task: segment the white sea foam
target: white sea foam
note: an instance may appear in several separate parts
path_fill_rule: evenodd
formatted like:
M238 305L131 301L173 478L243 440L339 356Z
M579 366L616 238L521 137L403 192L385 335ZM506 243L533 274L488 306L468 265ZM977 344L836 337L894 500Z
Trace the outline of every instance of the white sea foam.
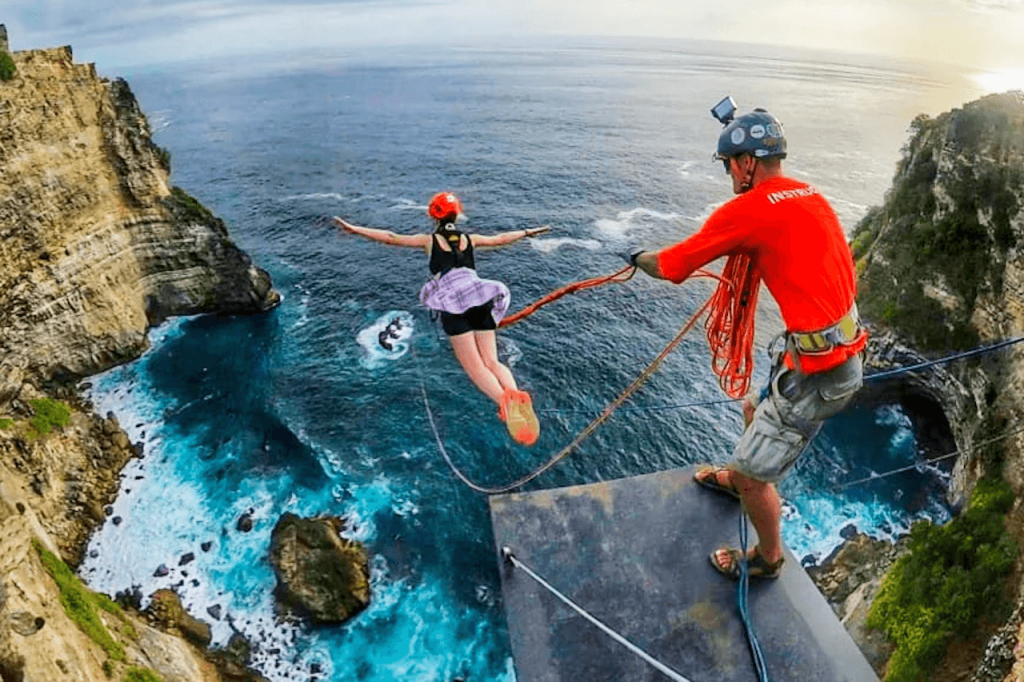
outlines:
M393 310L384 314L367 327L358 332L356 339L364 352L359 361L366 370L374 370L405 355L409 348L409 340L414 330L414 322L412 314L407 311Z
M630 236L630 232L635 228L639 228L648 225L678 220L679 215L675 213L665 213L641 207L619 212L614 219L605 218L597 220L594 224L598 233L602 236L616 241L620 241Z
M551 253L563 247L572 248L580 248L592 251L599 251L602 247L601 242L591 239L586 239L564 238L536 238L531 240L530 244L532 248L543 253Z
M504 336L497 336L497 343L499 356L509 368L514 368L524 355L522 350L515 341Z
M353 198L345 196L339 193L333 192L325 192L315 193L307 193L288 195L280 198L279 201L284 202L311 201L329 200L343 202L352 202L357 200Z

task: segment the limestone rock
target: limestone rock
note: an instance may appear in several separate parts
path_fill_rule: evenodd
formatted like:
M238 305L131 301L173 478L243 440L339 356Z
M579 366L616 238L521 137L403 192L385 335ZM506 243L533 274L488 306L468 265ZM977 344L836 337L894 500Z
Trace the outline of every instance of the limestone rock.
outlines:
M272 533L270 558L278 580L277 596L287 605L310 617L315 623L338 623L346 620L365 608L370 602L369 569L366 551L360 544L340 537L339 533L344 527L344 521L338 517L324 516L307 520L286 512L279 520Z
M179 596L173 590L160 589L151 596L151 602L146 611L147 615L156 623L166 629L177 629L188 639L202 646L208 646L212 640L210 626L206 623L193 617L183 608Z
M93 64L74 64L69 47L13 53L18 74L0 89L0 405L12 399L24 381L65 383L134 358L147 347L146 329L169 316L217 312L232 314L265 311L281 300L268 278L230 239L225 224L179 188L170 186L168 155L152 142L149 124L125 80L99 78Z

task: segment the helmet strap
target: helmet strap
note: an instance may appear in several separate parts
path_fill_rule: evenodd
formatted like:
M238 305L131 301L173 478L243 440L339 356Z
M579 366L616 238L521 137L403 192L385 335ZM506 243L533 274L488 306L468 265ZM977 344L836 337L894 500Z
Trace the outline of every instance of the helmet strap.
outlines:
M753 180L758 162L757 157L749 156L753 159L754 163L747 168L744 172L743 178L740 184L740 193L744 193L750 190L753 185Z

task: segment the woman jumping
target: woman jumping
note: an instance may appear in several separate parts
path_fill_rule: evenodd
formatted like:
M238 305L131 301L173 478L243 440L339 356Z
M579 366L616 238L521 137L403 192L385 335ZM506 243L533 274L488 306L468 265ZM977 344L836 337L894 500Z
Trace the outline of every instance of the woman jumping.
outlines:
M478 278L475 268L474 250L499 247L548 231L548 226L512 231L490 236L462 233L456 227L456 220L462 213L462 205L454 194L442 191L431 199L427 212L435 222L435 231L429 234L400 235L390 231L353 225L338 217L333 219L343 230L389 245L423 248L428 255L430 272L434 276L421 289L420 300L426 307L439 312L443 328L450 339L456 357L472 382L498 405L500 419L505 423L512 438L523 445L533 445L539 436L539 426L528 392L519 390L511 371L498 360L495 329L509 308L510 292L503 282Z

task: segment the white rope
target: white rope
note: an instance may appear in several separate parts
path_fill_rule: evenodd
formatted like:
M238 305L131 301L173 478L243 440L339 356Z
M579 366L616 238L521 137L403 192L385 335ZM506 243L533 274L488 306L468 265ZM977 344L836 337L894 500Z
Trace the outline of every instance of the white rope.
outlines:
M502 548L502 554L505 559L510 561L514 566L521 569L542 586L590 622L652 666L676 682L689 682L691 681L661 663L592 616L545 581L514 556L508 546Z

